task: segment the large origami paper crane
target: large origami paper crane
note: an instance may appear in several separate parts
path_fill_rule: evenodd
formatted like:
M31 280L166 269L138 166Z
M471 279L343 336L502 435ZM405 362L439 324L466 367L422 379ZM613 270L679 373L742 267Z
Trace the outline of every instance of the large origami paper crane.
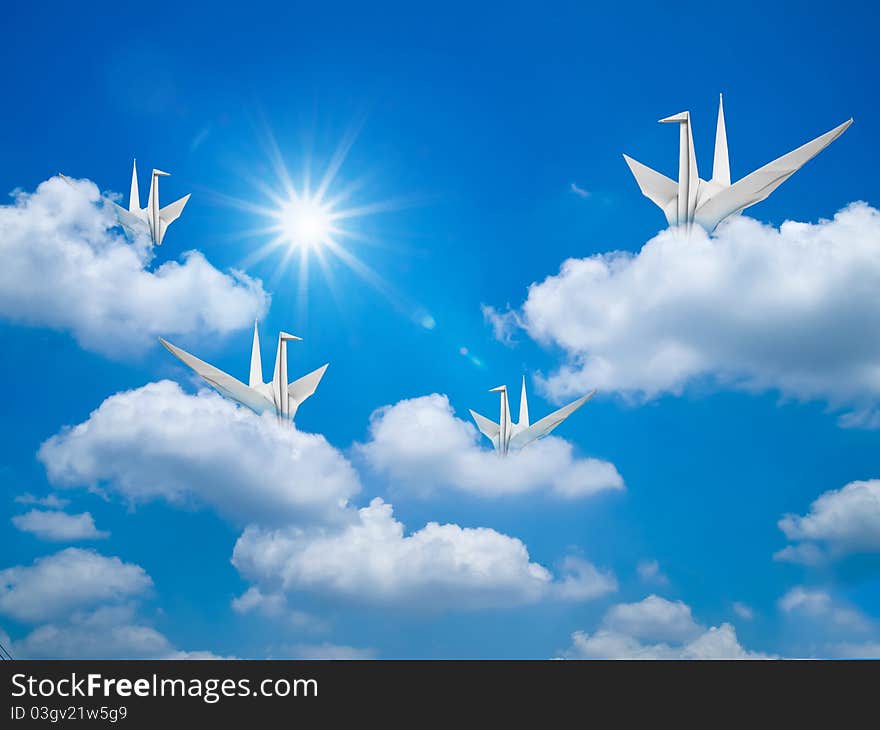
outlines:
M784 155L731 184L726 128L723 110L723 100L719 97L719 103L712 177L709 181L699 178L689 111L658 120L662 123L678 123L680 131L678 182L669 178L624 154L624 158L644 195L662 209L670 226L690 226L695 222L710 232L723 220L766 198L788 178L841 135L853 123L851 119L811 141Z
M129 207L126 211L122 206L116 205L117 212L122 225L127 228L133 228L138 225L146 224L149 230L152 242L156 245L161 245L168 227L180 216L190 197L190 193L165 207L159 207L159 197L158 180L160 176L169 176L169 173L153 168L147 205L144 209L140 208L136 160L133 165Z
M516 424L512 422L506 386L503 385L490 390L501 394L500 416L498 424L472 410L470 412L480 431L493 442L494 449L504 456L511 450L521 449L530 443L546 436L595 395L595 390L530 425L525 380L524 376L522 382L519 420Z
M273 378L266 384L263 379L258 328L255 323L250 369L250 376L248 385L183 350L160 338L162 345L223 395L245 406L259 414L272 411L282 421L293 420L299 406L314 393L327 368L329 363L288 384L287 342L302 339L284 332L279 334Z

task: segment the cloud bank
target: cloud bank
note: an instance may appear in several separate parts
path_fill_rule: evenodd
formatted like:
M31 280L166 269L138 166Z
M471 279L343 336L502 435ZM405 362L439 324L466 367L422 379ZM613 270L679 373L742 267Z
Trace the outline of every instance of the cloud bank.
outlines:
M546 490L559 497L570 499L585 497L606 490L622 490L624 483L614 464L596 459L575 457L572 445L567 441L551 436L500 459L496 453L480 446L480 435L472 424L456 417L446 395L434 394L399 402L376 410L371 416L368 442L357 445L356 450L375 472L387 478L395 486L422 496L440 488L455 489L485 497L497 497Z
M34 193L16 192L13 204L0 207L0 317L16 323L69 332L83 348L114 357L143 352L160 335L223 335L249 326L268 309L269 297L259 281L235 270L227 274L217 270L197 250L184 253L180 262L170 261L150 270L152 250L144 239L130 243L120 234L111 204L103 204L98 188L88 180L67 181L56 176L40 184Z
M162 381L110 396L82 423L47 439L38 453L55 488L83 487L121 495L133 504L158 499L180 506L205 504L245 527L234 548L233 564L252 585L232 603L238 613L253 612L305 628L319 628L317 621L288 600L303 592L340 604L390 606L419 611L473 610L533 603L544 600L586 601L616 590L616 577L573 555L562 560L557 575L532 560L522 541L486 527L471 528L432 522L409 534L393 514L392 506L377 498L360 510L348 502L360 489L358 474L343 454L319 436L284 427L268 416L259 417L207 390L190 396L172 382ZM446 401L438 396L427 401L436 405L447 426L459 429ZM563 473L578 475L578 462L570 458ZM547 470L536 463L534 473L546 479ZM484 454L496 469L499 460L489 452ZM561 453L571 454L566 444Z
M49 480L57 487L86 486L118 493L133 504L158 499L175 504L207 504L235 523L259 522L265 524L338 521L345 518L346 500L361 489L357 474L345 458L322 437L281 426L270 416L260 417L206 390L189 396L174 382L162 381L110 396L83 422L48 439L39 449L39 457L45 466Z
M638 399L652 399L666 393L678 394L693 380L708 378L721 385L750 390L775 390L793 398L822 400L837 408L849 409L844 425L879 425L880 419L872 410L880 395L880 339L865 334L878 331L880 320L880 212L864 203L853 203L832 218L813 224L787 221L778 229L739 215L709 236L697 228L689 238L667 229L646 243L638 253L616 252L565 261L559 273L531 285L521 309L501 313L489 307L484 310L500 339L521 328L542 345L560 347L567 361L542 382L546 392L558 399L594 388L617 391Z
M533 603L547 599L583 601L615 591L617 580L583 560L571 558L563 565L564 575L556 579L548 569L531 561L526 546L519 540L486 528L463 528L457 525L432 522L407 536L404 525L394 518L392 506L377 498L359 512L357 521L339 530L266 529L250 525L236 543L232 562L242 575L264 587L265 594L303 592L341 603L428 611L475 610Z

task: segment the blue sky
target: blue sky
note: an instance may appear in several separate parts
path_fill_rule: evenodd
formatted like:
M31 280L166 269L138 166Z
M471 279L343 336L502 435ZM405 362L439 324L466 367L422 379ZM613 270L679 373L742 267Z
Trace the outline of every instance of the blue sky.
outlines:
M615 578L617 589L588 600L545 599L459 611L361 603L313 590L288 590L285 610L309 613L304 622L234 610L232 600L269 578L242 575L230 558L246 524L197 499L182 505L161 498L133 501L110 483L97 493L71 483L60 492L70 513L89 512L107 539L52 543L13 526L10 519L31 509L14 498L55 491L37 449L66 426L80 424L111 395L167 378L196 393L188 374L156 343L127 352L84 346L68 329L30 322L1 311L2 377L9 383L0 433L0 481L4 514L0 568L24 567L73 545L143 568L153 587L113 598L178 649L248 657L304 655L343 646L384 657L545 657L577 652L572 633L623 632L613 607L639 603L652 594L686 605L702 629L732 623L743 648L767 654L831 655L842 642L876 649L880 609L877 548L826 543L832 557L810 566L773 559L790 541L776 524L784 514L806 515L820 494L880 476L876 429L841 427L840 414L876 404L880 390L841 394L834 386L786 390L777 379L742 387L710 368L648 399L608 388L556 432L582 456L613 463L626 486L571 500L543 491L489 498L450 488L419 496L364 465L353 444L367 442L371 412L382 406L435 393L446 394L459 419L471 408L493 415L497 405L488 388L528 376L534 417L565 401L540 384L572 354L520 327L513 346L496 339L480 305L519 311L530 284L558 274L562 261L615 251L637 252L662 229L662 214L641 196L620 154L625 152L671 175L676 165L675 134L655 120L689 108L698 158L709 173L718 93L723 91L734 179L851 117L853 128L747 215L773 227L788 219L817 224L855 201L878 202L878 113L871 87L877 64L872 10L842 10L826 24L827 5L746 3L732 13L696 3L667 10L649 3L597 8L575 3L421 7L405 4L286 4L201 8L159 4L150 14L118 7L8 11L1 46L10 109L1 117L0 188L30 192L59 171L127 195L132 157L139 160L143 196L150 166L173 173L161 182L163 202L192 191L193 197L157 252L152 269L197 248L218 271L245 266L272 297L261 326L267 370L279 328L306 338L290 348L294 374L331 362L324 382L296 417L299 430L321 434L357 469L362 488L351 501L358 508L381 495L410 532L433 522L488 528L523 541L532 561L561 577L566 556L577 555ZM296 264L280 270L281 250L253 264L245 258L268 238L251 232L265 221L225 199L270 204L254 179L277 186L268 147L273 139L295 183L308 166L319 177L346 135L355 138L331 190L359 182L351 206L390 201L389 209L352 220L346 246L394 292L383 294L332 256L327 276L313 265L304 309ZM239 377L246 374L251 334L246 324L210 336L189 331L173 340ZM18 654L34 650L26 638L46 621L7 611L0 624ZM778 319L821 350L822 324ZM100 607L97 599L60 612L49 620L62 627ZM841 335L854 343L872 338L868 316ZM697 628L671 638L630 632L644 644L687 642ZM834 301L862 291L826 281ZM657 561L660 577L640 576L637 565ZM781 601L798 588L808 599Z

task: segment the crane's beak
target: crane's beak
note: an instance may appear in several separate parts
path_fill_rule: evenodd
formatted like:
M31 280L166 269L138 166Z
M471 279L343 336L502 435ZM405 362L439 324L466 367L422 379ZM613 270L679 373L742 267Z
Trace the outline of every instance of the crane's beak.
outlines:
M689 116L689 112L685 111L678 114L674 115L658 120L661 123L682 123L688 121Z

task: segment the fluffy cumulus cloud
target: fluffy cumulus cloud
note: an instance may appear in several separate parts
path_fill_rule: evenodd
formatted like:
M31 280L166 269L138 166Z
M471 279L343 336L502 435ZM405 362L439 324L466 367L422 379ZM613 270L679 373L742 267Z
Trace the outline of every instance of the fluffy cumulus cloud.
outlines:
M681 601L670 601L655 595L651 595L639 602L627 604L618 604L609 609L604 619L604 628L639 639L651 639L678 642L685 641L693 638L702 631L693 618L690 607Z
M52 541L70 541L108 538L109 532L98 530L90 513L70 514L64 512L52 510L45 511L35 509L21 515L13 516L12 521L16 528L24 532L30 533L41 539Z
M50 481L58 488L87 487L102 493L117 493L132 503L161 499L175 505L206 504L246 527L235 546L233 563L252 585L231 604L238 613L253 613L311 630L323 630L323 624L287 600L300 591L345 604L392 606L422 610L478 609L532 603L543 600L586 601L617 589L614 576L573 555L561 560L557 575L531 559L523 542L488 528L463 528L458 525L431 523L409 534L393 515L391 506L378 499L358 511L348 501L360 489L359 476L347 459L322 437L277 424L271 417L259 417L207 390L190 396L174 383L163 381L111 396L83 422L48 439L38 451Z
M481 447L479 433L472 424L456 417L446 395L434 394L399 402L379 409L372 414L367 442L355 448L375 472L389 479L392 484L417 494L425 494L439 488L456 489L487 497L527 493L543 489L564 498L580 498L605 490L623 490L623 480L613 464L598 459L577 457L570 442L551 436L500 459L492 450Z
M880 551L880 480L853 481L839 490L831 490L823 494L813 502L808 513L802 516L791 514L783 516L778 523L785 536L794 543L776 553L776 559L791 562L814 565L852 553L872 553Z
M572 633L572 644L562 655L568 659L735 659L764 658L764 655L748 651L738 641L734 627L727 622L715 627L705 627L694 620L690 607L680 601L672 602L652 594L640 602L612 606L606 613L598 629L592 634L581 631Z
M16 566L0 570L0 613L20 621L30 623L61 617L102 604L126 599L143 594L152 588L152 580L140 566L124 562L119 557L106 557L94 551L72 548L67 548L59 552L36 559L31 565Z
M407 536L404 525L393 517L392 506L377 498L357 513L357 521L341 529L307 530L290 528L271 530L253 526L247 528L234 547L233 564L245 577L264 587L265 594L301 592L344 603L430 611L483 609L533 603L546 599L582 601L616 590L616 579L581 559L571 558L562 566L563 575L556 577L543 566L531 561L527 548L521 541L488 528L463 528L454 524L431 523Z
M223 334L246 327L267 309L269 299L260 282L236 271L225 273L217 270L197 251L186 252L180 261L170 261L151 269L153 251L144 239L129 243L120 232L112 206L103 202L97 186L86 180L69 181L54 177L40 184L34 193L16 192L13 204L0 207L0 317L23 324L70 332L83 347L115 357L137 352L154 343L157 335Z
M698 229L689 238L667 229L646 243L638 253L616 252L565 261L559 273L531 286L521 309L501 313L490 308L485 311L499 338L521 328L540 343L561 347L567 361L543 383L550 395L560 398L594 388L618 391L639 398L652 398L664 393L678 393L694 379L710 378L718 383L753 390L774 389L797 399L818 399L848 410L847 425L880 421L872 409L880 394L880 339L864 335L880 328L880 212L864 203L855 203L817 224L786 222L778 229L741 216L732 219L710 236Z
M171 381L161 381L108 397L83 423L54 435L41 446L39 454L51 482L59 487L85 486L117 492L132 503L161 499L176 504L208 504L238 524L253 521L265 524L337 521L347 519L346 502L361 487L356 473L347 460L322 437L280 425L271 416L260 417L207 390L191 396Z

